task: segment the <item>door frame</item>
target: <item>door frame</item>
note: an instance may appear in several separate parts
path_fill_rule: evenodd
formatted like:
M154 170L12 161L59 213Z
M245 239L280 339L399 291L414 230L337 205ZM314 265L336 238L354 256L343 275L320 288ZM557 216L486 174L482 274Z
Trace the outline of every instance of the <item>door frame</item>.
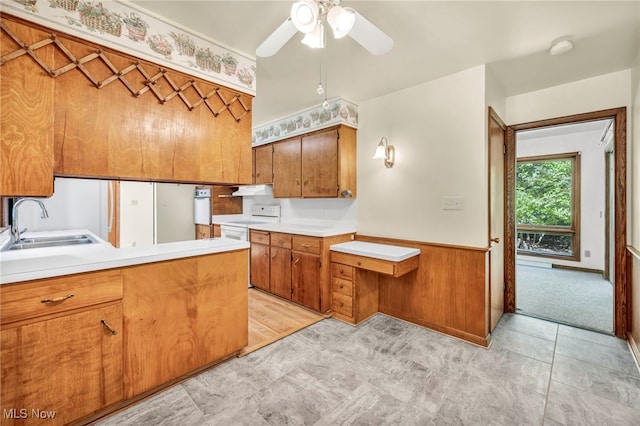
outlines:
M502 203L503 209L502 238L504 241L506 233L506 177L507 173L506 148L507 126L501 118L490 105L488 111L487 138L488 136L488 238L487 236L489 251L488 274L489 286L487 304L488 308L487 329L489 333L493 331L492 326L494 322L492 306L494 301L492 297L493 288L492 284L492 255L496 252L491 250L492 244L492 218L493 212L491 207L492 203L491 167L492 163L491 128L490 123L493 122L503 131L502 143L504 148L503 155L503 198ZM503 246L502 260L503 278L506 278L505 257L505 246ZM503 293L502 298L503 310L506 311L506 301ZM504 282L502 284L504 292Z
M515 191L516 147L515 135L516 131L613 118L615 122L614 159L615 164L614 181L614 200L615 206L614 219L615 223L614 234L615 247L614 268L614 332L617 337L626 339L627 335L629 314L628 309L628 284L630 280L627 269L626 245L627 223L627 212L626 171L627 165L626 124L627 116L626 107L615 108L573 115L507 126L506 149L506 167L505 182L506 186L505 219L505 312L515 312L516 304L515 294L516 274L516 244Z

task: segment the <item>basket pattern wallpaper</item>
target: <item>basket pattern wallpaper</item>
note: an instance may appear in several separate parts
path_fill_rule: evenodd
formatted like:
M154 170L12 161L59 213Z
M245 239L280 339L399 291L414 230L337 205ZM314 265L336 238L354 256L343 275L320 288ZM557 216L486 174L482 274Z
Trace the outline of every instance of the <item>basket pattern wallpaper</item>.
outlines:
M95 1L85 0L0 0L2 11L38 24L54 29L97 43L102 44L132 55L164 65L255 96L256 78L256 61L251 58L218 45L213 41L194 34L167 20L161 20L128 3L112 0Z

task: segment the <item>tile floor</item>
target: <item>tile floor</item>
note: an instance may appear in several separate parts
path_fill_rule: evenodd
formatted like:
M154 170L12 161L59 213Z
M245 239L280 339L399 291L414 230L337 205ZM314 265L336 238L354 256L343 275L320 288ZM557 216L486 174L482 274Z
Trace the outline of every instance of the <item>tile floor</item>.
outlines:
M616 338L520 315L504 315L494 333L492 347L487 350L378 313L356 328L333 319L324 320L245 357L234 359L104 420L101 425L275 425L393 424L398 425L640 425L640 374L625 341Z

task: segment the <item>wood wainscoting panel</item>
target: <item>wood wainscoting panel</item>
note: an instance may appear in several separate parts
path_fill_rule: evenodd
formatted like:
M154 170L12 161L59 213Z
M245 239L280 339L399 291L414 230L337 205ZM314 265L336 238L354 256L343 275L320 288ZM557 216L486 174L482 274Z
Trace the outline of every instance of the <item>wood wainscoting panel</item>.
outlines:
M487 319L488 287L487 272L488 252L486 248L463 247L363 236L357 235L357 240L417 248L421 249L419 268L397 278L379 274L379 311L386 314L421 325L485 346L489 344Z

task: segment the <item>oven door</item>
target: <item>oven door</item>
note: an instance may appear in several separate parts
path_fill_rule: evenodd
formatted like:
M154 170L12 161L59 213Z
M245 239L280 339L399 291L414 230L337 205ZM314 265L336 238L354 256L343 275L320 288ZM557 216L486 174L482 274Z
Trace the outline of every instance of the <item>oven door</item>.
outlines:
M221 238L228 238L243 241L249 241L249 231L247 227L226 225L221 225Z

